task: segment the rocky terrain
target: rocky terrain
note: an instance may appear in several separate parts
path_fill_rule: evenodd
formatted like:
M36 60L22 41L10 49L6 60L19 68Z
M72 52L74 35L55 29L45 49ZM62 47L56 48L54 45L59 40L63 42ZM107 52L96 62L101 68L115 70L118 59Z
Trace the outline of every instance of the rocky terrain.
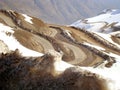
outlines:
M37 18L33 17L10 10L0 10L0 50L1 54L0 59L0 68L1 66L0 75L0 87L4 90L9 88L11 90L21 89L30 90L28 89L39 90L40 88L44 88L42 90L56 90L67 90L65 89L74 90L120 90L119 83L119 78L118 78L120 70L119 68L120 66L120 42L119 31L114 34L104 34L93 32L76 27L72 26L64 26L52 24L48 24ZM111 82L113 86L109 87ZM102 82L106 82L103 86ZM66 77L68 74L68 79ZM114 74L115 78L112 76ZM65 81L64 82L64 78L66 78ZM90 82L86 84L89 80Z

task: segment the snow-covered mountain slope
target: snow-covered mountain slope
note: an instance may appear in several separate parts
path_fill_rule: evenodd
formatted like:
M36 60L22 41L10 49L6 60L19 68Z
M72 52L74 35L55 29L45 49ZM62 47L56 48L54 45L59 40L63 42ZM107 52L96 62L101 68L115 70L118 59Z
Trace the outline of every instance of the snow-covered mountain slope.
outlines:
M118 29L120 29L120 10L118 9L113 9L115 10L110 9L106 9L108 10L105 10L100 14L97 16L90 18L85 19L83 20L79 20L76 22L70 25L73 26L86 29L86 30L98 32L106 33L110 33L117 30Z
M1 10L0 13L0 38L1 42L4 42L0 45L2 45L6 44L6 49L0 49L3 50L3 51L7 49L12 50L19 49L21 53L25 55L25 54L29 56L34 55L33 53L32 55L32 51L35 51L38 56L46 53L50 50L53 50L58 51L63 53L63 60L71 64L77 65L88 66L93 66L97 63L99 63L105 59L105 60L113 57L108 53L112 53L116 55L120 55L120 42L119 35L120 35L118 31L111 34L105 35L107 34L103 34L96 32L92 32L84 30L78 28L62 26L57 25L47 24L42 21L24 14L20 14L11 10L5 11L7 10ZM87 38L90 37L89 39ZM30 53L25 53L28 52ZM81 57L80 55L81 53Z
M71 26L62 26L51 24L47 24L40 20L34 17L12 11L13 10L0 10L0 68L1 66L0 73L0 86L3 90L8 89L12 90L15 89L38 89L43 88L43 90L47 90L50 88L53 90L63 89L72 90L80 90L81 88L84 90L119 90L120 88L119 84L120 78L119 80L120 70L120 33L119 31L108 34L101 33L97 32L91 32L91 31L78 28ZM107 12L112 15L111 12Z

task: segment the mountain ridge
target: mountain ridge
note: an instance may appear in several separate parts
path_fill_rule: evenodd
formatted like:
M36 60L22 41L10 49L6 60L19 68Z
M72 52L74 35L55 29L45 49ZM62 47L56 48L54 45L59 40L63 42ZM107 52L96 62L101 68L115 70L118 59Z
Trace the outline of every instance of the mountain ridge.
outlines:
M9 9L14 10L18 12L25 13L25 14L40 18L46 22L51 23L62 24L70 24L81 18L82 19L97 15L99 13L104 9L109 8L113 8L115 9L120 8L119 4L120 2L119 0L104 0L106 1L100 0L91 0L93 1L87 0L65 0L67 1L61 0L62 1L50 0L19 0L21 1L15 0L10 1L8 0L1 0L0 7L2 9Z
M76 22L72 24L71 25L71 26L75 26L81 28L83 28L90 31L104 33L109 33L107 34L114 32L115 31L119 31L120 21L119 23L120 17L120 10L118 9L107 9L105 10L100 14L94 17L88 18L87 19L79 20Z

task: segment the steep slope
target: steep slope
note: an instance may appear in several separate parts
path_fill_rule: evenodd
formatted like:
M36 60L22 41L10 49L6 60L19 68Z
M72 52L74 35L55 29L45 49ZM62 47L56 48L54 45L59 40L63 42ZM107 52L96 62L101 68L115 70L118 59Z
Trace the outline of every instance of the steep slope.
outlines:
M112 36L108 37L111 41L105 38L104 39L102 35L84 30L72 27L61 26L49 24L46 24L40 20L39 20L36 18L28 16L24 14L20 14L13 11L9 11L1 10L0 15L1 20L1 24L0 24L2 28L1 29L1 35L0 39L7 44L10 50L20 49L26 47L32 50L42 53L46 53L50 50L55 50L62 53L63 55L63 60L71 64L77 65L88 66L93 66L98 63L102 62L104 60L113 58L114 57L107 52L109 52L113 53L117 55L120 55L119 50L120 52L119 38ZM17 47L13 47L13 45L9 42L7 41L11 41L11 39L13 43L17 42L20 43L16 45L15 46ZM7 35L6 39L2 38ZM4 28L8 29L5 32ZM20 44L23 45L21 46L17 46ZM110 38L114 38L114 40L113 40ZM89 40L88 38L89 36Z
M96 34L99 35L106 40L107 40L111 43L112 43L117 46L119 47L118 43L119 45L120 43L119 37L120 33L120 27L119 29L120 25L120 10L118 9L114 10L110 9L106 9L108 10L105 10L99 15L95 17L90 18L82 20L78 20L78 21L70 25L73 26L80 28L83 28Z
M0 3L0 8L3 9L9 9L14 10L18 12L25 13L29 15L31 15L42 19L46 22L52 23L63 24L69 24L81 18L81 19L86 18L93 16L94 16L103 10L107 8L120 8L119 4L120 2L120 0L10 0L1 0Z
M0 10L0 67L0 88L4 90L7 89L7 90L20 89L27 90L31 89L35 90L37 89L50 90L48 89L57 90L65 90L63 89L72 90L81 90L79 89L86 90L120 90L119 82L120 84L119 74L120 76L120 44L117 42L120 41L119 32L115 32L107 35L95 32L91 32L86 30L77 28L72 26L63 26L52 24L47 24L40 20L34 17L29 16L25 14L18 13L14 11L10 10Z

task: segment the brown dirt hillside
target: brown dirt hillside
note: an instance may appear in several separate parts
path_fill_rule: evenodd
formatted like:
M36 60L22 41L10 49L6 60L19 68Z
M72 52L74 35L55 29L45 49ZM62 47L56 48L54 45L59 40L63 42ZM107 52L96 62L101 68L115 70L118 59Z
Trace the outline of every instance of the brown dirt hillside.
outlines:
M110 52L120 55L120 49L119 47L115 47L107 41L103 41L100 37L88 31L72 27L56 25L54 24L47 24L37 18L31 17L31 23L28 21L26 21L26 18L21 14L11 11L1 10L0 13L0 23L4 25L8 26L12 28L14 32L13 35L17 41L25 47L45 54L46 53L50 50L54 50L63 54L62 60L74 65L87 66L94 66L100 63L104 60L107 60L113 58L106 53L109 52ZM106 50L101 50L91 46L89 46L92 45L98 46L105 49ZM11 36L9 33L9 32L6 33ZM89 43L89 45L85 44L85 43ZM106 46L107 44L107 48Z

